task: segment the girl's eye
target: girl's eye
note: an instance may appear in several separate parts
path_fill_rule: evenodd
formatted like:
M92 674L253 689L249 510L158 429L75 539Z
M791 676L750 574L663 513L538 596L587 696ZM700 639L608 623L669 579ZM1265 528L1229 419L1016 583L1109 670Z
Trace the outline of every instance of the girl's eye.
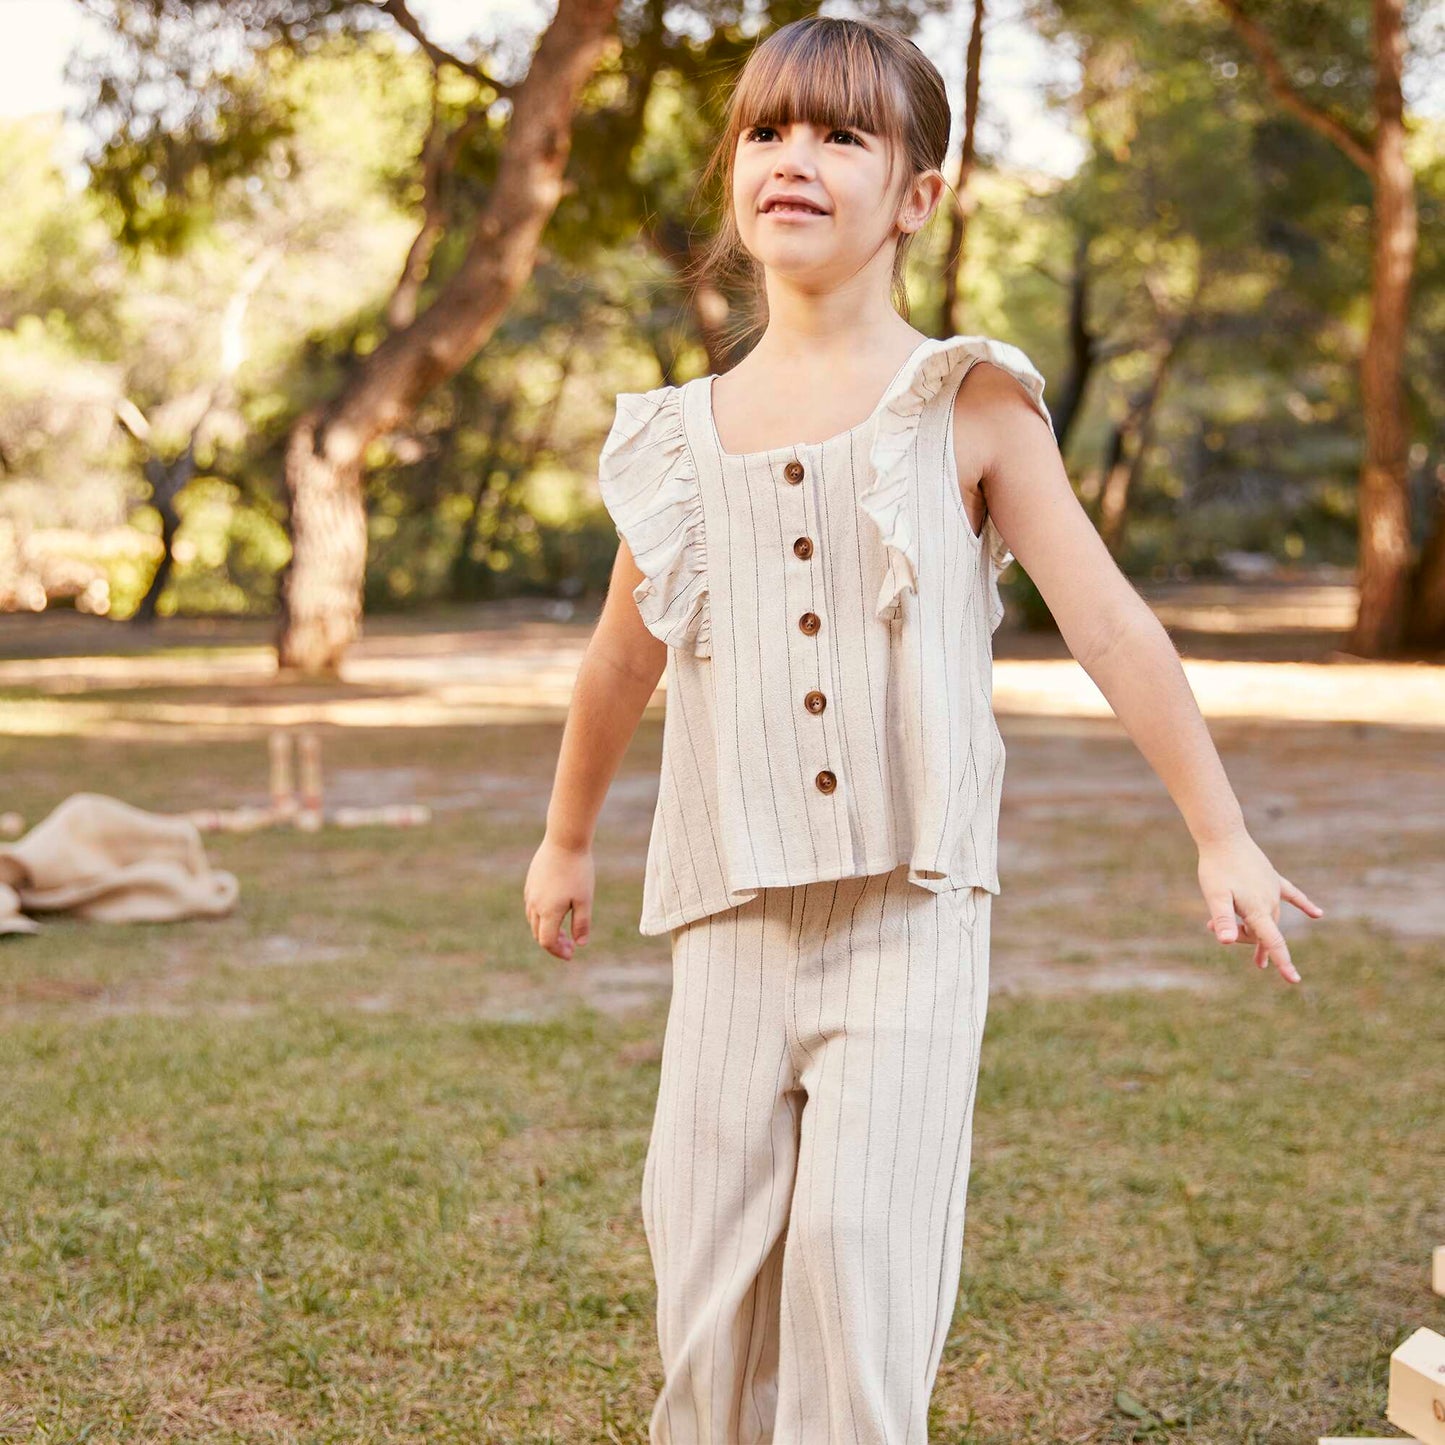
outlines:
M763 124L752 127L746 134L746 139L753 141L776 135L776 128L772 126ZM863 143L856 134L847 129L837 128L829 133L829 139L838 136L844 136L851 142L859 145Z

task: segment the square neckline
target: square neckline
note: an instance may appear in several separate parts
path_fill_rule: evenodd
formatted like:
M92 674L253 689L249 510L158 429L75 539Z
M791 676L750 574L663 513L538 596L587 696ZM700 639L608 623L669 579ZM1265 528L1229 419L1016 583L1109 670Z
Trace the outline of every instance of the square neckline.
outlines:
M803 449L821 449L853 437L861 433L874 422L891 396L897 383L923 349L931 343L931 338L923 337L905 358L885 387L878 401L866 417L855 426L815 442L798 442L783 444L776 447L748 452L729 452L723 448L717 427L713 405L713 385L720 373L710 373L697 379L702 391L702 409L710 440L718 456L725 461L758 461L793 455Z

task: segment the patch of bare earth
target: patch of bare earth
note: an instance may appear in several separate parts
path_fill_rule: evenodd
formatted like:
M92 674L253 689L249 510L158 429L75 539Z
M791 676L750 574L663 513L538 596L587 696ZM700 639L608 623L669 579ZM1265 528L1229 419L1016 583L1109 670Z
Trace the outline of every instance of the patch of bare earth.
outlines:
M442 829L475 816L506 833L481 859L419 840L405 866L466 884L469 869L511 879L517 896L543 827L560 729L596 613L559 618L545 603L506 603L425 619L383 619L371 624L334 684L271 685L266 625L161 623L150 647L103 648L115 625L78 617L69 633L52 618L29 646L17 621L0 618L0 685L27 692L0 724L12 736L105 738L120 749L215 736L244 742L257 756L246 803L264 796L264 733L300 721L325 728L330 803L426 802ZM1445 672L1437 666L1364 662L1336 651L1353 603L1348 586L1325 577L1289 585L1193 584L1144 590L1173 636L1253 835L1278 869L1326 909L1318 922L1284 904L1279 922L1306 977L1312 935L1352 927L1415 939L1445 938L1445 852L1439 779L1445 775ZM1000 994L1209 988L1250 963L1251 948L1215 945L1195 878L1196 852L1176 808L1085 673L1054 637L1004 627L999 634L993 697L1008 751L1001 836L1002 894L993 901L990 986ZM667 939L645 939L603 955L594 943L567 964L508 934L456 1001L465 1014L539 1020L581 1002L618 1017L659 1007L671 987ZM657 780L661 692L609 794L599 890L626 887L636 909ZM185 1012L188 975L183 968L119 989L38 980L9 994L8 1009ZM346 950L293 929L263 933L249 952L256 968L291 969L336 962ZM403 983L344 990L335 1002L371 1013L417 1006ZM248 1017L267 1003L204 1004ZM337 876L359 887L337 849Z

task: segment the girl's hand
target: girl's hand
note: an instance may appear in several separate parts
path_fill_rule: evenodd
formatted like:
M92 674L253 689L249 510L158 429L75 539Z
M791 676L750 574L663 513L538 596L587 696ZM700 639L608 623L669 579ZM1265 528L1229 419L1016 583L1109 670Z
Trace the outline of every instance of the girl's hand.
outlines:
M534 937L541 946L561 959L570 960L575 947L585 944L589 938L595 871L591 848L571 849L544 839L530 865L524 886L524 906ZM575 940L563 929L563 920L570 909Z
M1316 919L1325 911L1309 899L1301 890L1278 874L1252 838L1243 830L1226 841L1199 849L1198 881L1211 914L1207 924L1221 944L1246 942L1254 944L1254 963L1264 969L1273 958L1282 976L1289 982L1300 982L1278 922L1282 897ZM1243 920L1242 926L1236 919L1236 909Z

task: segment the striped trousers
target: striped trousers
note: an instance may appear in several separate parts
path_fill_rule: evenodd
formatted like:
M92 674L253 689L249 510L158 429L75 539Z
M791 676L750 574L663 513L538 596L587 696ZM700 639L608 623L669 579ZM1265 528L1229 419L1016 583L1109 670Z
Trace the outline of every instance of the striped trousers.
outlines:
M642 1180L641 1212L657 1283L657 1329L665 1379L650 1418L649 1445L926 1445L928 1407L958 1292L977 1075L987 1004L991 893L979 886L934 894L907 881L907 866L886 873L762 890L749 902L672 930L673 987L663 1048L658 1099Z

